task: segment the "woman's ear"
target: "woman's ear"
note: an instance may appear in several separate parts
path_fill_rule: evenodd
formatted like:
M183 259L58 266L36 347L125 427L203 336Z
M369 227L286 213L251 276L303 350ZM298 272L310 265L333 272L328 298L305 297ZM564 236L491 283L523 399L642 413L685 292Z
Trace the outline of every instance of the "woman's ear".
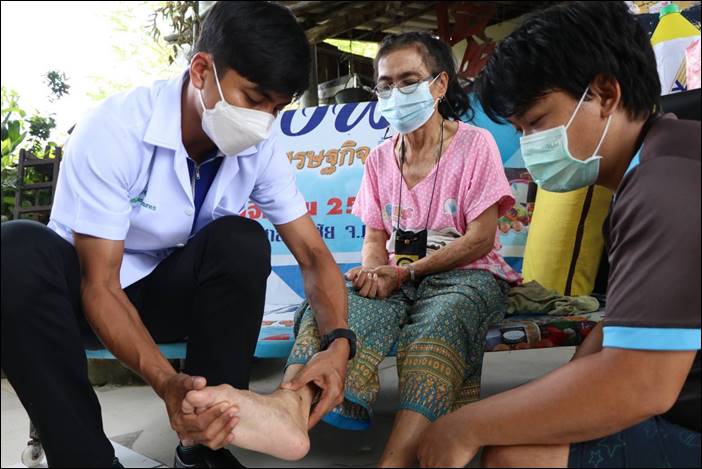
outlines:
M436 81L437 86L436 88L437 94L436 98L440 99L446 96L448 89L448 83L449 79L448 74L444 71L442 71L439 76L439 77Z

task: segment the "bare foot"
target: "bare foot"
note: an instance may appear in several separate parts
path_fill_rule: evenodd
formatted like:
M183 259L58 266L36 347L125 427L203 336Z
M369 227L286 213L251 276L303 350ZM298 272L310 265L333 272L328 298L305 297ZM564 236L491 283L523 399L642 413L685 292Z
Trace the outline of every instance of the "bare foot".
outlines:
M195 408L203 409L224 401L234 404L240 409L238 415L240 421L233 431L235 446L268 454L281 459L293 461L301 459L308 453L310 444L307 432L309 409L305 409L301 398L296 392L280 389L269 395L261 395L248 391L238 390L226 384L214 387L208 387L202 390L189 392L186 397L186 401Z

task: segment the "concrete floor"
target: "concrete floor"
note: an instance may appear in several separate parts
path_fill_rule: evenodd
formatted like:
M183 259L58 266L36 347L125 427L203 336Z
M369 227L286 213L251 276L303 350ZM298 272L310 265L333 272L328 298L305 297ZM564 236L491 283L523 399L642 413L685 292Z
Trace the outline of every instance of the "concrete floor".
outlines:
M253 452L231 448L244 465L251 467L372 467L379 457L390 430L397 400L397 380L394 359L387 359L381 366L381 395L376 407L376 419L372 428L364 432L341 431L322 423L311 432L312 449L306 458L296 463L289 463ZM170 428L163 404L148 386L127 386L123 387L103 386L96 389L103 411L104 426L107 434L112 440L143 455L168 465L172 464L177 437ZM545 374L568 361L573 354L574 348L558 348L507 352L493 352L485 355L482 385L483 396L488 396L515 387ZM3 378L1 393L1 465L5 467L19 463L21 452L27 441L29 425L27 416L10 384ZM267 394L276 388L282 376L283 360L259 360L254 367L251 390ZM475 458L470 467L479 467Z

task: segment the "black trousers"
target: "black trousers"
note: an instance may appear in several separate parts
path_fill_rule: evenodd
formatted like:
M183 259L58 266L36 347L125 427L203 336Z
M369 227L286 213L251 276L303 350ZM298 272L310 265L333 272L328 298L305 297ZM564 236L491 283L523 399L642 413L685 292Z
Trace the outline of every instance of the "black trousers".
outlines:
M109 467L115 454L103 430L100 405L87 377L86 344L99 344L82 312L80 293L80 266L74 247L44 225L29 221L13 221L2 224L2 289L1 293L2 339L2 367L37 429L45 450L49 465L57 467ZM248 388L251 364L262 320L266 282L270 269L270 245L261 225L245 218L230 216L218 219L197 233L187 244L162 261L150 275L125 289L126 294L139 312L143 322L156 342L172 342L187 338L186 373L206 377L209 386L227 383L238 388Z

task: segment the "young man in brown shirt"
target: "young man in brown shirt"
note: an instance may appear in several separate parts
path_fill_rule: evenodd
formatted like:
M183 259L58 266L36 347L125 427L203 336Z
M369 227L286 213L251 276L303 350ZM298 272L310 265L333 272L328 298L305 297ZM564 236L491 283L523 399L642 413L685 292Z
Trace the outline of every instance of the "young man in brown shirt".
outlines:
M533 178L546 190L565 192L597 183L615 192L614 202L604 228L610 265L606 317L568 364L535 381L465 407L434 422L425 434L417 457L423 466L464 467L483 446L484 467L700 467L700 123L659 114L660 83L649 38L623 2L575 2L555 6L532 16L499 45L476 83L476 93L488 115L496 121L507 121L522 133L522 155Z

